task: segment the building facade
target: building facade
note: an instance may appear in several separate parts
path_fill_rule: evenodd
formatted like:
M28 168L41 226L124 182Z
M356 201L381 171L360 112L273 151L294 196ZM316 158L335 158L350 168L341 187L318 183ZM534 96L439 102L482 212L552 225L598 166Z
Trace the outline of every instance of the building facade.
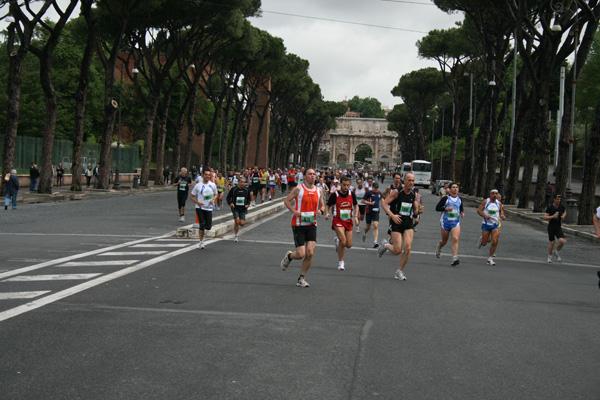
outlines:
M326 135L320 146L320 151L329 152L329 166L336 168L355 168L355 154L361 146L366 145L371 148L372 160L367 160L371 169L393 169L397 162L399 151L398 133L388 130L388 123L386 119L372 118L357 118L339 117L337 121L337 127Z

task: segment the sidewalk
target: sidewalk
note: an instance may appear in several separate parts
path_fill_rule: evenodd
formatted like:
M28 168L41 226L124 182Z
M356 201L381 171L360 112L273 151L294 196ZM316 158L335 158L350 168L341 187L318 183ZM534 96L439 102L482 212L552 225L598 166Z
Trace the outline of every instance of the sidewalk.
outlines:
M524 209L517 208L517 205L506 205L505 203L504 208L507 218L512 219L518 218L532 227L545 231L548 224L548 222L542 219L544 213L534 213L532 207ZM589 240L593 242L598 241L593 225L582 225L562 223L563 233L576 236L585 240ZM477 197L468 195L460 194L461 198L468 202L472 203L476 207L478 207L484 199Z

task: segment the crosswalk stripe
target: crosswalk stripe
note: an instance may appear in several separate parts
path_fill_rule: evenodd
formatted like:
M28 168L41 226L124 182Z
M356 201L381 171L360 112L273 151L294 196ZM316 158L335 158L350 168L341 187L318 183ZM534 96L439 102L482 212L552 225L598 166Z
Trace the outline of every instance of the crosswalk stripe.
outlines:
M45 281L68 280L85 280L93 278L97 276L101 275L101 273L90 273L88 274L60 274L38 275L23 275L17 276L4 280L3 282L11 281L15 282L38 281Z
M163 248L167 247L180 248L185 247L190 245L190 241L185 243L157 243L153 244L151 243L137 244L129 247L132 248L154 248L159 247Z
M0 293L0 300L23 299L28 299L38 297L42 295L51 292L49 291L29 291L25 292L12 292Z
M167 253L167 251L137 251L123 252L119 252L113 251L115 252L108 252L100 254L97 255L100 256L124 256L137 255L135 256L142 255L161 255L165 253Z
M131 260L117 260L95 261L73 261L58 265L55 267L67 267L90 266L127 266L135 263L140 260L133 259Z

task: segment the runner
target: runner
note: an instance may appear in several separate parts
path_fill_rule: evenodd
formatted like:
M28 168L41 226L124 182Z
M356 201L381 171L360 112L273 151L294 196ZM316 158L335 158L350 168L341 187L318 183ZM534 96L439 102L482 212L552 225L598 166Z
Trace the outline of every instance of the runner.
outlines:
M392 233L391 231L392 244L388 244L388 241L384 239L378 249L379 256L382 257L384 253L388 250L395 255L402 254L399 266L395 274L394 278L398 280L405 280L407 279L403 271L409 259L413 240L413 217L424 212L424 207L418 205L415 193L412 191L415 181L415 176L410 173L406 175L403 190L393 190L382 203L382 207L386 213L392 220Z
M191 192L190 198L196 205L196 213L199 223L199 249L204 249L204 242L203 242L205 230L211 230L212 226L212 212L214 209L216 201L215 201L218 191L214 183L210 181L211 177L211 172L209 168L205 168L202 174L202 181L194 186Z
M391 185L385 189L385 190L382 194L382 198L384 199L394 190L401 190L402 188L402 177L400 173L394 171L393 176L393 181Z
M600 239L600 206L596 209L596 213L593 218L593 222L596 233L598 239ZM600 269L597 273L599 280L598 284L600 289Z
M547 231L548 231L549 242L547 263L552 263L552 256L554 255L556 261L562 261L559 253L565 243L564 234L562 230L561 224L567 213L565 207L561 203L562 197L559 193L554 196L553 203L549 206L547 208L543 219L548 221ZM555 240L558 239L558 246L554 250Z
M221 209L223 201L224 193L224 192L227 187L228 183L224 176L223 177L223 173L219 172L218 176L215 180L216 186L217 186L218 194L216 200L217 212Z
M258 166L254 166L253 170L250 176L250 183L249 181L252 201L251 202L251 206L255 206L256 204L256 199L258 195L260 192L260 181L262 176L259 171Z
M246 179L242 177L238 181L238 185L230 190L227 196L227 202L230 206L233 214L234 222L234 242L238 242L238 237L239 227L245 226L246 213L250 203L250 194L247 188L245 187Z
M327 201L326 214L325 219L328 220L330 215L330 208L333 207L332 230L336 231L336 237L334 237L335 249L338 254L338 270L345 271L344 256L346 248L351 248L353 243L353 218L355 224L358 225L359 221L358 217L359 209L356 196L354 192L350 190L350 178L345 176L341 180L341 188L336 193L332 193Z
M274 171L270 169L268 171L268 179L269 197L269 201L275 198L277 190L277 184L278 176L275 171Z
M260 184L261 204L265 202L266 195L267 183L269 178L269 174L266 169L261 169L260 173L261 175Z
M359 233L360 231L359 225L361 221L363 221L365 217L366 208L366 204L363 200L367 191L366 187L363 186L363 182L361 178L356 179L357 186L354 190L355 195L358 202L359 210L359 223L356 228L356 233Z
M363 202L367 205L366 218L366 226L362 237L362 241L365 242L366 240L367 234L370 229L372 224L374 229L373 232L374 239L374 243L373 248L379 248L378 237L378 230L380 210L380 204L382 195L379 191L379 184L376 180L373 184L373 190L366 192Z
M314 169L307 169L305 177L305 183L301 185L294 187L284 201L285 205L293 214L292 223L291 223L296 247L295 251L288 251L281 262L281 269L286 271L292 259L303 259L301 273L297 282L297 287L310 287L305 277L311 265L316 245L317 231L317 226L316 216L324 214L324 204L319 190L315 185L316 174ZM295 200L295 204L291 205L293 200Z
M440 199L436 207L436 211L443 213L440 218L441 230L441 239L438 244L436 251L436 257L440 258L442 248L447 244L450 234L452 238L452 257L451 266L457 266L460 262L458 257L458 253L460 233L460 218L464 218L464 210L462 200L458 195L459 188L458 184L453 182L450 186L449 190L449 194Z
M187 175L187 170L185 167L181 169L180 174L175 180L172 184L172 186L177 186L178 188L177 192L178 208L180 217L179 222L185 222L185 205L188 197L189 189L192 183L192 179Z
M498 190L492 189L490 192L490 197L481 203L477 211L478 214L483 217L482 230L482 234L479 240L477 247L480 248L490 242L491 244L487 263L492 266L496 265L493 259L498 243L499 233L499 219L506 220L501 204L497 200Z
M281 192L283 196L286 193L288 180L287 177L288 179L287 171L285 170L283 170L280 175L280 178Z

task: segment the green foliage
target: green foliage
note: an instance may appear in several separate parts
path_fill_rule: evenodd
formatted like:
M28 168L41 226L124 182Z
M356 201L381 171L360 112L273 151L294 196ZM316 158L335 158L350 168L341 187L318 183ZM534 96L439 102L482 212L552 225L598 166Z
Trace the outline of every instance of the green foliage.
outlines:
M356 151L355 156L355 160L361 162L365 162L367 157L368 158L372 157L372 151L371 147L365 144L361 145L359 145Z
M377 99L369 97L365 98L359 98L358 96L354 96L351 100L348 101L348 105L351 111L357 112L361 112L361 118L385 118L385 113L381 106L381 103Z
M597 79L600 74L600 34L596 33L590 54L583 68L577 83L577 92L576 105L584 120L590 123L593 121L594 108L600 103L600 81Z

